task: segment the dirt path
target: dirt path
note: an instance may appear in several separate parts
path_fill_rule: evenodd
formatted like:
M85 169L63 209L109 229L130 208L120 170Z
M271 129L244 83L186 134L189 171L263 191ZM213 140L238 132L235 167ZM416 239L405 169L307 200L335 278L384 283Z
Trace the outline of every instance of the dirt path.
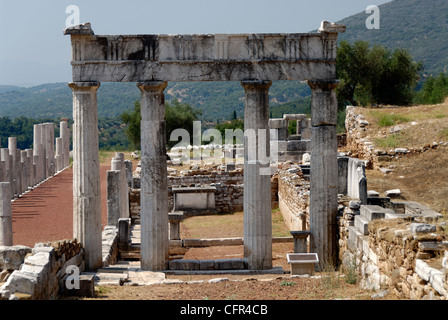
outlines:
M33 190L27 193L13 202L12 206L13 228L13 244L34 247L35 243L68 239L73 237L73 172L71 167L70 167L43 183ZM103 164L100 168L102 212L102 223L104 228L107 220L106 179L106 172L111 167Z

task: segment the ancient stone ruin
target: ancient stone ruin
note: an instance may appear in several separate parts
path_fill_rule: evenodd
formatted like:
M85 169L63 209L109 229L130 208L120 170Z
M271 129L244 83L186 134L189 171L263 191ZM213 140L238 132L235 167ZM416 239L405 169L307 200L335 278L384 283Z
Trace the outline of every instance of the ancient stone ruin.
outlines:
M21 150L17 148L17 137L8 137L8 148L1 148L0 175L0 217L1 221L0 228L0 246L11 246L13 242L12 222L11 211L11 201L32 189L58 172L69 166L70 162L70 133L68 125L68 119L63 119L60 123L60 137L55 139L54 134L54 123L34 124L33 149Z
M167 269L169 253L168 230L168 205L164 102L164 92L168 81L240 81L245 90L245 130L254 130L256 143L244 145L246 155L251 148L261 148L259 132L269 130L269 106L268 91L273 80L307 80L312 90L311 145L312 162L311 189L311 251L317 252L323 264L337 259L336 225L327 222L335 220L337 205L337 140L336 135L337 103L334 90L337 84L335 69L338 32L345 32L345 27L324 22L318 33L302 34L231 34L209 35L119 35L107 36L95 35L89 23L65 29L64 33L71 36L73 81L70 85L73 91L74 111L74 211L75 217L74 236L85 246L87 266L90 270L101 267L101 236L98 152L97 127L97 91L101 82L135 82L141 92L141 232L141 268L147 270L159 271ZM249 269L270 269L272 265L272 253L270 175L259 173L270 166L257 159L250 161L245 158L244 169L244 235L245 257ZM269 152L269 144L263 147Z
M341 265L350 274L356 274L362 288L378 290L388 288L401 297L413 299L448 299L446 263L448 243L436 233L444 226L439 221L441 214L413 201L404 201L389 193L383 196L368 188L366 169L390 154L378 153L362 139L363 128L368 124L355 114L355 108L347 107L346 136L338 141L336 130L337 110L335 68L337 35L346 28L324 22L318 33L306 34L153 35L97 36L87 24L66 29L65 34L71 35L73 80L69 85L73 89L74 117L73 136L74 240L37 245L33 249L20 246L0 246L0 266L7 281L0 289L2 299L17 299L24 295L32 299L53 299L64 294L90 296L94 295L93 284L142 285L170 283L165 274L284 273L272 266L272 244L276 242L294 242L294 253L288 256L292 276ZM244 144L213 146L222 150L224 163L194 164L179 171L183 159L168 159L178 151L205 150L211 146L196 146L167 150L165 141L164 92L168 81L240 81L245 90L245 129L256 129L255 140L246 140ZM101 226L97 112L97 90L102 82L136 82L141 92L142 128L141 161L135 169L121 152L116 154L107 173L107 226ZM269 119L268 90L273 80L307 80L312 90L311 118L301 115L285 115L280 119ZM179 226L190 216L229 213L244 211L244 234L242 238L214 239L182 239ZM184 260L184 255L191 247L244 246L244 259ZM64 141L56 143L56 157L33 167L34 177L53 170L66 164L66 152L58 158L65 146ZM292 237L276 238L272 236L271 209L278 206ZM268 163L249 157L254 146L278 152ZM12 189L9 181L0 184L0 198L3 212L8 212ZM74 290L67 286L70 266L79 271L80 288ZM427 263L429 258L444 255L445 266L437 269ZM45 155L54 154L54 149L39 142L34 151ZM338 143L350 145L358 154L338 154ZM289 121L297 121L297 132L288 134ZM267 142L258 129L269 130ZM8 215L0 213L2 220L8 222ZM44 142L38 128L34 133Z

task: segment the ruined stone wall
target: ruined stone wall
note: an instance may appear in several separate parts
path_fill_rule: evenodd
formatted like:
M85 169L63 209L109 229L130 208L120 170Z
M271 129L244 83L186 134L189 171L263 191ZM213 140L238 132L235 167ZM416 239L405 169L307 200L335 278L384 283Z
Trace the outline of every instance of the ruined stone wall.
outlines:
M440 238L436 233L419 231L412 222L400 219L385 219L370 221L368 227L368 235L363 235L352 225L357 212L343 214L339 221L340 229L340 257L345 271L352 274L357 273L357 281L362 288L369 289L392 291L398 298L413 299L437 299L444 300L448 299L448 282L447 271L441 265L443 255L447 256L448 243ZM428 225L420 224L427 227Z
M23 263L8 276L6 281L0 289L0 293L3 299L20 299L43 300L56 299L60 294L64 287L65 279L68 275L65 270L69 266L76 266L80 272L84 271L84 251L81 245L76 239L46 243L36 244L34 248L28 250L29 254L24 257Z
M278 171L278 198L279 208L286 224L291 231L296 231L309 230L309 179L303 175L299 167L293 168L283 168Z
M348 150L347 155L353 157L358 158L362 160L366 160L366 168L372 168L381 169L389 164L389 162L396 158L425 152L429 150L438 148L439 144L436 142L432 144L427 144L423 146L408 149L404 148L383 149L379 148L368 138L367 131L369 123L359 111L357 107L347 106L346 111L346 116L345 125L346 129L345 144L345 148ZM390 134L399 133L403 128L399 126L396 126L389 129Z
M215 206L218 213L231 213L243 210L244 177L241 168L233 171L189 171L185 172L181 175L176 175L168 176L169 211L173 210L174 202L172 187L212 186L216 188L215 199ZM139 218L140 212L140 188L139 177L134 175L134 184L135 188L130 191L130 207L131 217L134 221Z

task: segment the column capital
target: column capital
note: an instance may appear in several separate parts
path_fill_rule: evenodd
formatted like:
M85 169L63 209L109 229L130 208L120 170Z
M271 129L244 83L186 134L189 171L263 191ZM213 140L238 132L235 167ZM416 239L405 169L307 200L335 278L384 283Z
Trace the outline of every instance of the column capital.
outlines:
M156 91L163 92L167 86L168 84L168 82L164 81L145 81L143 82L138 82L137 85L142 92L147 91Z
M73 90L85 90L98 89L100 86L100 82L93 81L91 82L72 82L68 83L68 86Z
M324 91L330 91L336 89L340 82L338 79L330 79L332 80L324 79L319 79L315 80L308 80L308 85L310 86L312 90L320 89Z
M243 80L242 82L241 80L241 85L246 89L268 89L271 87L272 83L272 81L268 80Z

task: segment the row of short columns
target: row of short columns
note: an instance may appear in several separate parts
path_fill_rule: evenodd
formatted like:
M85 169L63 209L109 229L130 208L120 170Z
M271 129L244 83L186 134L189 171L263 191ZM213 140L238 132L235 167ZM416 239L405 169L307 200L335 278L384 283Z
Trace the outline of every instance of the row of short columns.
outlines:
M141 269L158 271L167 269L169 257L169 235L165 109L164 92L168 82L159 81L137 83L141 94ZM244 253L249 269L260 270L272 268L272 233L270 193L270 165L256 156L259 149L269 154L269 103L268 91L272 81L249 80L241 82L245 92L245 130L252 130L251 140L245 137L244 185ZM337 102L334 90L338 81L308 81L312 91L312 147L310 213L310 251L318 253L319 259L323 264L336 263L337 253L336 224L338 176L337 171L337 143L336 136ZM101 84L94 82L77 82L69 84L73 91L73 108L74 126L73 130L74 170L74 236L83 243L86 253L87 269L95 269L101 267L101 235L100 180L98 146L97 107L97 90ZM119 181L118 172L115 179Z
M59 171L68 166L70 161L69 146L69 132L67 120L63 120L60 124L61 128L61 138L56 138L56 149L58 149L55 156L54 149L54 123L38 124L34 125L33 139L33 149L21 150L17 148L17 137L8 137L8 148L2 148L0 154L0 245L5 246L9 246L13 245L12 215L11 206L11 200L19 196L54 174L54 170ZM58 142L66 148L65 151L60 147L58 147Z
M70 163L69 138L68 120L66 119L60 122L61 132L61 137L56 138L56 155L55 152L54 123L50 123L38 124L34 125L33 140L33 149L20 150L17 146L17 137L8 137L8 148L2 148L0 152L0 182L9 182L11 200L37 185L44 180L67 167Z

